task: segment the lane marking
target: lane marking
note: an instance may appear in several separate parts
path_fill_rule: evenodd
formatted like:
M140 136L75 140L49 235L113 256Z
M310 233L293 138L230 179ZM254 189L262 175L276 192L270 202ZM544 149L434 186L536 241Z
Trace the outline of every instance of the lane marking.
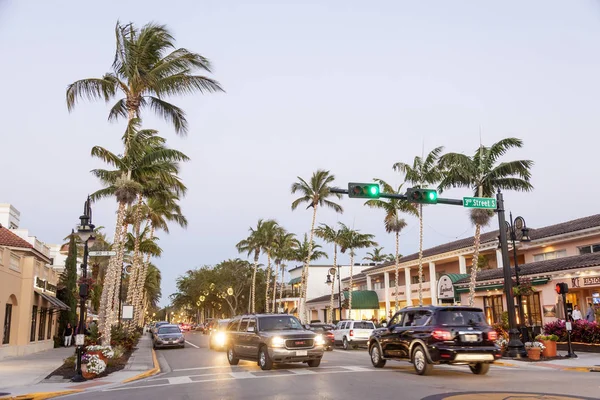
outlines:
M189 376L184 376L182 377L177 377L167 378L170 384L172 385L189 383L193 382L190 378Z
M368 358L368 353L366 352L360 352L349 350L351 351L340 350L334 349L333 352L339 353L356 355L365 356L365 354Z
M192 346L193 347L197 349L201 348L200 347L186 340L185 339L185 343Z
M240 366L222 365L224 366L219 366L199 367L193 367L189 368L177 369L172 370L172 372L188 371L199 370L204 370L222 368L234 368L238 369L243 367L244 366ZM255 365L255 363L252 364Z
M260 377L254 375L250 372L231 372L229 373L233 378L238 379L257 379Z
M307 369L299 369L295 370L288 370L290 371L297 375L308 375L317 374L317 372Z

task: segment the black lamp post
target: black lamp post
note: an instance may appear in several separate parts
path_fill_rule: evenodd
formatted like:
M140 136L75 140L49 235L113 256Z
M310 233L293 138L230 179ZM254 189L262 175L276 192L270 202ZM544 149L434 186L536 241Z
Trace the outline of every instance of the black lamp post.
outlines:
M507 230L500 228L507 225L505 218L505 213L502 193L499 189L496 196L497 202L497 208L500 236L500 245L502 254L502 258L504 279L504 288L507 300L509 323L509 332L508 353L509 357L526 357L526 351L522 342L519 336L519 331L516 322L516 315L513 298L512 275L508 251L507 234Z
M519 216L513 220L512 211L509 215L510 221L506 222L507 233L510 238L512 243L515 272L516 282L517 286L520 286L520 268L518 264L518 260L516 243L517 239L521 242L528 242L531 240L529 236L529 228L527 228L524 218ZM517 304L519 315L519 325L524 325L525 319L522 302L522 296L519 290L517 297ZM524 339L528 342L528 331L521 329Z
M82 216L80 216L80 224L77 228L77 234L83 243L84 247L81 280L79 291L80 301L80 310L78 331L78 335L85 335L85 319L86 301L88 294L87 271L88 247L92 246L95 239L93 235L95 226L92 223L92 213L89 195L84 205L84 212ZM83 345L81 344L77 346L77 374L70 380L74 382L79 382L86 381L82 374L82 361Z

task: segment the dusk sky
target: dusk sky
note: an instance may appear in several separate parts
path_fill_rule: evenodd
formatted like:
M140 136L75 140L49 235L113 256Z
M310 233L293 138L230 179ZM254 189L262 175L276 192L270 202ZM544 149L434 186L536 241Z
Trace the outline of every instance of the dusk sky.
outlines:
M506 137L523 138L526 147L509 153L504 159L534 159L532 194L505 192L507 210L524 217L530 227L543 226L597 213L600 188L594 161L599 149L600 37L600 4L595 1L362 1L143 1L108 1L104 2L0 0L1 112L0 203L12 203L21 213L21 226L46 243L60 243L78 221L86 196L101 187L89 171L103 165L89 156L92 146L100 145L119 153L126 122L108 123L109 104L83 101L69 114L64 96L67 85L81 78L99 77L110 69L115 49L114 29L117 20L141 25L153 21L169 26L179 45L204 55L213 62L214 74L227 93L170 98L187 112L190 129L187 137L176 137L173 128L146 111L143 127L158 129L171 146L185 152L192 160L183 166L182 177L190 191L181 206L190 223L187 230L173 227L170 235L160 234L164 256L156 262L163 274L163 305L175 290L175 279L189 269L240 256L234 246L260 218L273 218L300 237L310 229L311 211L300 208L292 213L290 187L298 175L307 179L318 168L331 170L339 186L380 177L398 186L404 177L391 169L396 161L412 162L413 157L443 144L446 151L473 153L482 139L484 146ZM474 234L465 209L437 204L425 208L425 247L429 247ZM363 201L344 198L342 216L328 210L319 211L318 221L332 224L340 221L373 235L388 253L394 250L393 236L384 233L382 212L364 207ZM104 200L94 204L94 224L104 226L112 238L117 202ZM401 254L418 252L418 219L410 217L401 238ZM469 189L453 189L443 196L459 198L473 194ZM496 220L484 231L498 229Z

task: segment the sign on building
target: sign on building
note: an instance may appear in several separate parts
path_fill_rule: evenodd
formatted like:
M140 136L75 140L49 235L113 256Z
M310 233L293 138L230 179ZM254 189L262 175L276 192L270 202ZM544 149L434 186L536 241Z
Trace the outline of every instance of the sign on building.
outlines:
M438 299L443 300L454 300L455 296L455 292L453 283L449 276L443 274L438 281L437 288L438 295Z

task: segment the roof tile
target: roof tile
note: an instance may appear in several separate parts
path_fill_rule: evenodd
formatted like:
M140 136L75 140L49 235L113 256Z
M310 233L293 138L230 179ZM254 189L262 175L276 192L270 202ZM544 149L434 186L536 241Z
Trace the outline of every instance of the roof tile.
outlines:
M31 244L20 237L6 228L5 228L0 225L0 246L5 246L23 248L34 248Z

